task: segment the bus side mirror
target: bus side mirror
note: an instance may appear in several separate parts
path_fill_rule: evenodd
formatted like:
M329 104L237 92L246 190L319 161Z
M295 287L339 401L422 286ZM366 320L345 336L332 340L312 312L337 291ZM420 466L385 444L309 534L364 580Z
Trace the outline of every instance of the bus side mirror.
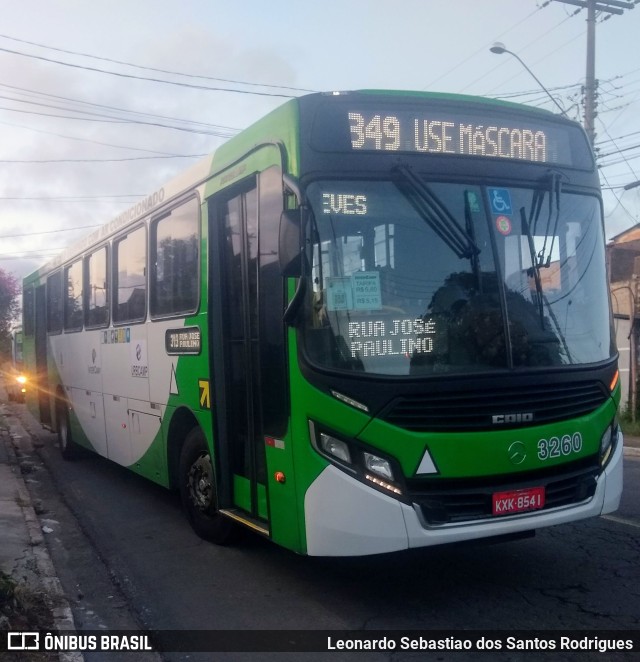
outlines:
M301 216L300 209L293 210L289 209L282 212L280 220L279 233L279 264L281 272L284 277L300 277L302 269L301 226Z

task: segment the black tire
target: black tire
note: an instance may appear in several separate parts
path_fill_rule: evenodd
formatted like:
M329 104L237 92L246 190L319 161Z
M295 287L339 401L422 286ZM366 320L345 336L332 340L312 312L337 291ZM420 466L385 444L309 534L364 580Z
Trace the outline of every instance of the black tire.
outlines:
M217 493L214 469L204 435L200 428L193 428L187 436L181 452L179 466L179 487L182 503L190 523L197 535L204 539L220 545L227 545L234 541L237 528L233 521L219 514L217 506Z
M59 446L62 457L66 460L72 460L77 458L79 454L79 448L74 441L71 432L69 410L66 403L59 404L57 420L57 429Z

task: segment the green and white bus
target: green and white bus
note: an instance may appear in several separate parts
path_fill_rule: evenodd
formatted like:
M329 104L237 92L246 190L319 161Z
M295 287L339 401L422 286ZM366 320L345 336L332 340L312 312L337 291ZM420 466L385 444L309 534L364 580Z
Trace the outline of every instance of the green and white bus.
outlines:
M545 111L476 97L396 91L361 91L310 95L292 99L223 145L211 156L108 223L24 280L24 344L27 367L39 380L28 402L45 427L57 431L65 458L83 446L180 494L190 521L200 536L224 544L241 524L298 553L329 556L373 554L485 537L528 535L533 530L615 511L622 489L622 436L616 420L620 392L605 265L603 216L598 174L586 135L577 123Z

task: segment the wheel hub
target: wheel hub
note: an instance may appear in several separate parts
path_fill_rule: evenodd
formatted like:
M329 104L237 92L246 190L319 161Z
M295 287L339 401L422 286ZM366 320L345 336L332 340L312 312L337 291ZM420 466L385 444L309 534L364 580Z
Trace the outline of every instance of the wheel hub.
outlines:
M211 463L211 459L208 453L204 452L192 463L188 476L189 492L191 500L197 508L203 511L208 510L211 505L213 497L213 472Z

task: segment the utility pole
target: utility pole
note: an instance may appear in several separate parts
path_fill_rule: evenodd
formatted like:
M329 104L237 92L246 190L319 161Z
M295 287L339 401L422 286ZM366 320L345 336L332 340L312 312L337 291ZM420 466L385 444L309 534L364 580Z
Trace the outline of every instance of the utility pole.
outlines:
M587 9L587 46L584 103L584 128L593 147L595 140L595 118L597 114L597 82L595 76L595 52L596 30L596 12L604 12L608 14L607 19L614 15L622 15L625 10L633 9L636 4L640 3L640 0L555 0L555 1Z
M595 49L596 27L595 23L596 15L596 4L595 0L588 0L587 15L587 45L584 108L584 127L592 146L595 144L595 120L597 103L596 96L595 61Z

